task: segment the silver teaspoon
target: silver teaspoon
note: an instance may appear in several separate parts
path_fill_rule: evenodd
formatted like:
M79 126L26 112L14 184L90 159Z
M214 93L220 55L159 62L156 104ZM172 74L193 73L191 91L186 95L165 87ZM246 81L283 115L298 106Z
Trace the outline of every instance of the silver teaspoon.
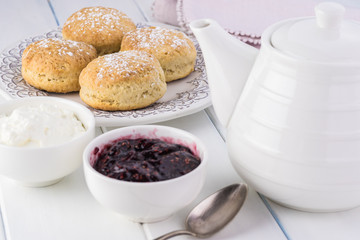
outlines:
M174 231L163 235L153 240L165 240L180 235L190 235L194 237L203 238L209 237L220 230L234 218L244 203L247 196L248 186L244 183L239 184L232 184L216 192L205 199L196 206L189 214L185 222L186 229Z

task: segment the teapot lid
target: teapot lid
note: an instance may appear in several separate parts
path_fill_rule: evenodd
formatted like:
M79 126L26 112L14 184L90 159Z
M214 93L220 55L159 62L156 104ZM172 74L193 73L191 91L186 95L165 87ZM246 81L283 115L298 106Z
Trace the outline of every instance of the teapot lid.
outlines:
M315 7L315 18L304 18L293 21L289 21L273 32L271 39L271 44L277 49L293 57L299 57L307 60L311 60L327 62L336 62L341 61L349 62L353 61L360 62L360 24L354 21L344 21L343 16L345 12L345 8L340 4L332 2L322 2Z

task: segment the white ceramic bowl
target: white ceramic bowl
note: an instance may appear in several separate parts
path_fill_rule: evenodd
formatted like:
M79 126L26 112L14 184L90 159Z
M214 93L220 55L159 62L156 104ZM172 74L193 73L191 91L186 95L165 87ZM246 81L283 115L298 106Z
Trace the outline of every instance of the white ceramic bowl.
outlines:
M71 173L81 165L83 151L86 146L95 136L95 119L91 111L82 105L78 103L60 98L54 97L29 97L31 98L15 99L0 104L0 114L9 114L15 109L21 106L33 106L45 103L53 104L69 110L75 113L77 117L83 124L86 129L86 131L70 140L63 143L50 146L37 147L37 146L26 147L8 146L0 143L0 174L12 179L25 186L38 187L50 185L60 181L62 178Z
M97 137L84 149L83 161L85 177L89 189L97 201L106 207L136 222L151 222L163 220L192 202L198 195L203 185L206 174L206 166L208 159L208 154L202 142L196 137L189 133L182 130L170 127L155 125L142 125L115 129ZM201 158L201 162L199 166L190 172L182 176L173 179L155 182L131 182L114 179L101 174L94 169L93 166L95 159L93 152L95 148L99 148L115 139L123 138L125 137L130 139L143 138L158 138L167 142L176 143L189 147L194 153Z

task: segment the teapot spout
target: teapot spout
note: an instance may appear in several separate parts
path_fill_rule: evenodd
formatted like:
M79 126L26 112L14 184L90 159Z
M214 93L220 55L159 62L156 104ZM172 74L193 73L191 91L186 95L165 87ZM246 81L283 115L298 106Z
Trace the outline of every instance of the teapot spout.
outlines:
M248 45L227 33L216 21L209 19L201 19L190 22L190 27L198 41L202 50L205 61L212 101L215 112L221 124L223 124L226 128L231 117L236 104L241 94L245 84L253 65L258 52L258 49Z

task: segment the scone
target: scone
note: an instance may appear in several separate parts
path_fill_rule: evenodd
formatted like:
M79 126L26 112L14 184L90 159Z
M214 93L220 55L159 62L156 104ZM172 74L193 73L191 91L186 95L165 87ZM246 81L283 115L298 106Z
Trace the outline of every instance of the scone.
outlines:
M87 64L97 57L96 49L92 46L85 43L77 42L69 40L57 39L44 39L30 44L24 51L22 55L22 65L21 70L24 80L29 84L39 89L50 92L61 93L66 93L80 90L79 79L80 72L85 68Z
M136 29L136 25L132 21L127 15L114 8L96 7L86 7L72 14L66 21L63 26L62 33L64 39L67 39L84 42L92 45L97 49L98 55L102 55L119 51L122 39L125 33L130 31Z
M132 50L138 50L145 51L155 56L159 61L164 71L166 80L168 82L185 77L191 73L194 69L196 58L196 50L192 41L183 33L176 30L157 27L146 27L144 28L139 28L126 34L123 39L121 47L121 51Z
M93 108L110 111L123 110L131 110L145 107L153 103L162 97L165 93L167 88L163 71L157 59L149 53L138 51L125 51L101 56L94 60L81 72L79 81L81 86L80 96L83 101Z

